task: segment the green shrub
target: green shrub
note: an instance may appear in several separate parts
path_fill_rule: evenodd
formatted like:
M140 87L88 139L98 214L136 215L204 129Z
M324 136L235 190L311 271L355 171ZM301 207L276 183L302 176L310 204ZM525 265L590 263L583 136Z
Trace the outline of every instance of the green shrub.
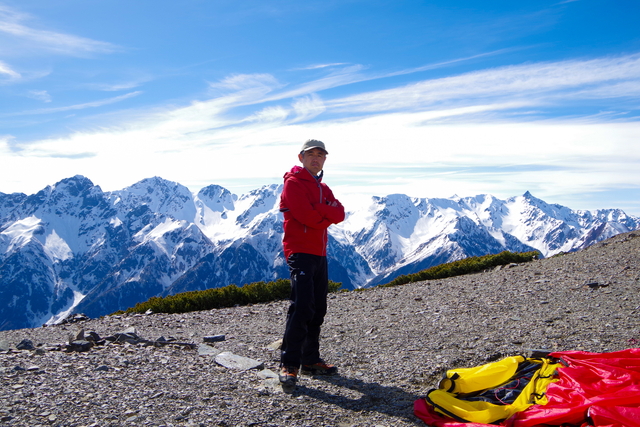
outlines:
M471 257L456 261L435 266L430 268L413 274L400 276L388 283L380 286L387 287L396 286L418 281L438 279L473 273L481 272L489 268L514 263L528 262L539 257L539 251L516 253L505 251L498 254L475 257Z
M191 291L165 297L152 297L148 301L139 303L125 311L120 311L113 314L126 313L143 313L149 310L158 313L178 313L254 304L286 299L290 297L290 279L279 279L271 282L256 282L239 287L233 284L224 287L207 289L200 291ZM471 257L461 260L432 267L414 274L400 276L389 283L380 286L387 287L396 286L412 282L437 279L479 272L500 265L525 262L538 258L540 254L536 251L520 253L505 251L498 254L479 257ZM341 283L329 281L329 292L345 291L341 288ZM361 288L356 291L363 291L367 289Z
M212 288L200 291L190 291L164 297L152 297L147 301L139 303L123 312L121 311L113 314L124 313L143 313L149 310L156 313L181 313L219 308L261 303L287 299L290 295L290 279L279 279L271 282L256 282L239 287L234 284L218 288ZM341 288L341 284L329 280L329 292L336 292Z

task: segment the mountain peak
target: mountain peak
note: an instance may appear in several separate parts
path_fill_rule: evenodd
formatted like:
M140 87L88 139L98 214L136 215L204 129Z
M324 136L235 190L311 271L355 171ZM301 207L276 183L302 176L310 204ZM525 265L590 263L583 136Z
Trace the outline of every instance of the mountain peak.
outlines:
M77 196L89 190L94 186L93 182L89 179L81 175L76 175L69 178L62 179L53 186L52 192L65 192L73 196Z
M162 215L167 215L175 219L192 222L196 214L196 208L194 202L194 197L190 190L185 186L176 182L157 177L144 179L122 190L117 191L110 193L122 202L119 209L129 210L145 205L155 213Z
M235 208L234 203L237 201L238 197L225 188L219 185L213 184L202 188L198 193L196 197L206 206L214 212L222 212L226 210L232 211Z

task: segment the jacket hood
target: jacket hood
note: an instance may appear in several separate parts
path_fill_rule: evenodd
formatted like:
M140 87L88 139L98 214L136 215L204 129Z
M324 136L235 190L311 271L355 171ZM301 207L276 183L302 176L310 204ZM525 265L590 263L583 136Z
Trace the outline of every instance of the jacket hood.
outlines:
M307 170L301 166L297 165L292 167L292 168L289 172L285 173L284 178L285 181L292 178L301 179L311 181L321 182L322 178L323 172L320 172L319 178L317 179Z

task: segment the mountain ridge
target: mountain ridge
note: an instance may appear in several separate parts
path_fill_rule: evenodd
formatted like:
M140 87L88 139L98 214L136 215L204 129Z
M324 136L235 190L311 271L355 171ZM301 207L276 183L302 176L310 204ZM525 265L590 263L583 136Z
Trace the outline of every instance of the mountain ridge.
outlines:
M147 178L121 190L105 192L86 177L78 175L63 180L32 195L0 193L0 298L10 303L0 309L0 329L36 326L57 321L74 310L95 317L130 307L151 297L199 289L289 277L282 251L282 216L277 210L281 184L266 185L239 196L218 185L210 185L194 193L181 184L158 177ZM575 211L563 206L549 204L527 192L503 201L487 194L472 197L434 198L413 198L400 194L372 197L369 205L353 207L347 203L347 216L344 222L330 228L328 256L331 280L342 283L348 289L385 283L402 274L409 274L441 263L508 250L515 252L538 250L545 256L578 250L617 234L640 228L640 220L617 209Z

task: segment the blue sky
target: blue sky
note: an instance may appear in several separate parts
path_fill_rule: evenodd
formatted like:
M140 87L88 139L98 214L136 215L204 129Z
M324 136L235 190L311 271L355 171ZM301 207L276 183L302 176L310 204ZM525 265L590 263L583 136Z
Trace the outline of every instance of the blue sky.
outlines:
M487 193L503 199L529 191L539 198L575 209L622 208L629 214L640 215L640 4L637 0L603 1L376 1L210 0L170 1L0 0L0 192L33 193L66 177L82 174L107 191L120 189L153 175L182 183L194 191L208 184L219 184L240 195L263 185L281 182L282 174L297 162L297 152L306 138L323 139L330 153L325 168L325 180L346 205L358 203L358 196L402 193L417 197L471 196Z

